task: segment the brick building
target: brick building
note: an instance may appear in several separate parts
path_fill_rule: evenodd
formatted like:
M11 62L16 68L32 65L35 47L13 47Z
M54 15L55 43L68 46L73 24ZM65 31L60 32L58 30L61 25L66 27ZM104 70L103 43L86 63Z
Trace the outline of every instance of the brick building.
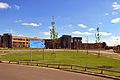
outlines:
M82 43L82 37L73 37L70 35L63 35L63 36L53 41L50 39L44 39L45 43L45 48L48 49L54 49L52 48L57 49L105 49L107 47L105 42L101 43ZM30 48L30 40L40 40L40 38L31 38L20 36L13 36L10 34L2 34L4 35L0 35L0 47L7 48Z
M3 36L1 38L1 47L6 48L12 48L12 35L10 34L3 34Z
M30 48L30 40L40 40L40 38L31 38L20 36L12 36L12 34L11 34L5 33L7 34L3 34L3 37L1 34L0 39L0 47L5 48Z
M82 37L73 37L72 39L71 35L63 35L63 36L57 39L54 43L54 47L57 49L75 49L79 48L80 50L82 43ZM45 39L45 45L47 49L53 49L53 43L51 39Z
M59 49L105 49L107 46L105 42L101 43L82 43L82 37L71 37L71 35L63 35L62 37L58 38L58 41L57 39L55 43L54 41L54 48ZM46 49L53 49L53 43L51 39L45 39L45 43Z
M61 48L70 49L71 49L71 42L72 38L71 35L64 35L58 39L60 39L60 44Z
M82 45L82 37L73 37L72 40L72 49L81 49Z
M58 39L54 40L54 42L50 39L44 39L45 43L45 48L47 49L51 49L55 48L56 49L60 49L61 48L60 43L60 39Z

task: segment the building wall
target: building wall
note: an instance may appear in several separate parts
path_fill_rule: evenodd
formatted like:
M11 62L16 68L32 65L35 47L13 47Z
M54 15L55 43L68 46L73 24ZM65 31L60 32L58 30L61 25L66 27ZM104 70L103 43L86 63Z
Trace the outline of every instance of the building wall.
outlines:
M53 42L51 39L45 39L45 43L46 49L53 49L53 44L54 44L54 48L59 49L75 49L79 48L80 50L82 43L82 37L75 37L73 38L69 35L63 35L63 36L54 41L54 43Z
M101 43L82 43L82 37L73 37L73 38L69 35L63 35L62 37L58 38L59 39L55 41L57 42L53 43L55 44L54 47L54 48L59 49L105 49L106 47L106 43L105 42ZM50 39L46 39L45 41L45 45L47 49L53 49L53 44L52 40Z
M4 36L0 35L0 47L7 48L30 48L30 40L40 40L40 38L31 38L20 36L13 36L10 34L7 33L5 34L2 35Z
M51 39L44 39L45 43L45 48L50 49L54 49L52 48L57 49L100 49L98 48L104 49L106 48L106 44L105 42L101 43L82 43L82 37L73 37L73 38L69 35L63 35L63 36L55 40L54 39L54 43ZM38 38L31 38L20 36L13 36L10 34L3 34L3 36L0 36L0 47L7 48L30 48L30 40L41 40Z
M0 47L2 47L2 37L4 36L0 35Z
M61 48L70 49L71 49L71 43L72 37L69 35L63 35L60 39L61 44L60 42L61 46L60 44Z
M58 39L54 40L54 42L50 39L44 39L45 41L45 48L47 49L51 49L55 48L56 49L60 49L61 48L60 43L60 39ZM54 44L54 45L53 46L53 44Z
M10 34L3 34L2 41L2 47L5 48L12 48L12 35Z
M22 47L26 48L29 48L30 46L30 38L19 36L13 36L12 39L12 47L15 48L24 48Z
M81 49L82 45L82 37L73 37L72 41L73 39L72 45L72 49Z
M30 48L30 40L40 40L40 38L31 38L20 36L13 36L12 39L12 47L15 48Z
M82 49L106 49L107 46L105 42L101 43L82 43Z
M53 44L51 39L44 39L45 41L45 45L46 49L52 49L53 48Z

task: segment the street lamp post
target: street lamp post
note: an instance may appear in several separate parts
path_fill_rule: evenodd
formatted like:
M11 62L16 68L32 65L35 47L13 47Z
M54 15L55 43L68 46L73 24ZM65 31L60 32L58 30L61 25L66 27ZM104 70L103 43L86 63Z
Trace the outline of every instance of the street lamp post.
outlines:
M88 54L88 47L89 49L88 44L88 34L87 37L87 56Z
M30 60L32 63L32 51L31 49L30 56Z
M78 39L77 41L77 54L78 52Z

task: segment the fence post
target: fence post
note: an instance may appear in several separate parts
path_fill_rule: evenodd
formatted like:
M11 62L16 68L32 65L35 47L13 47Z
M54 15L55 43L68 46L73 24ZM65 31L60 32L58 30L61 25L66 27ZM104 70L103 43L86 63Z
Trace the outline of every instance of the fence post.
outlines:
M18 63L19 65L19 60Z
M72 66L71 64L71 68L72 70Z
M27 65L29 65L29 62L27 62Z
M30 63L31 67L33 63L31 62L27 62Z
M40 66L38 64L38 62L36 66Z
M60 65L58 63L58 69L60 69Z
M87 71L87 67L85 65L85 71Z
M104 70L102 68L100 74L103 74L104 72Z
M48 64L46 64L47 66L45 67L48 67Z

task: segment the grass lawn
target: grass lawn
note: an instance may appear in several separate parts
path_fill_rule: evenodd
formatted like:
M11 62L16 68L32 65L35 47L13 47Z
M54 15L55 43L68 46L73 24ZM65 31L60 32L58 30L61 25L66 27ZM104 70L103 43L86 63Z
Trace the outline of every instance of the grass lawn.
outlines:
M120 70L120 60L117 59L113 59L109 57L102 56L98 57L97 55L89 54L88 55L84 52L78 52L77 54L77 52L61 51L55 52L55 54L51 54L53 53L49 51L44 52L44 59L43 57L43 53L42 51L40 52L21 52L9 53L5 55L0 55L0 60L22 60L29 61L31 58L31 54L32 56L32 60L35 61L49 63L54 63L69 64L75 64L83 66L91 66L95 67L102 66L109 66L113 67L110 69L116 70ZM113 75L117 76L115 75L120 76L120 74L116 73L105 72L105 74L110 74L108 75L115 74Z
M43 52L32 52L32 60L35 61L50 63L56 63L71 64L76 64L86 66L86 65L89 66L112 66L113 68L120 69L120 60L114 59L107 57L102 56L98 57L97 55L88 54L87 56L85 52L77 52L79 53L75 52L68 52L64 51L66 52L58 51L60 52L54 52L57 54L50 54L53 52L48 51L50 52L45 52L44 55L44 61L43 58ZM0 60L27 60L27 61L31 59L31 52L17 52L13 53L10 53L6 55L2 55L0 56Z

